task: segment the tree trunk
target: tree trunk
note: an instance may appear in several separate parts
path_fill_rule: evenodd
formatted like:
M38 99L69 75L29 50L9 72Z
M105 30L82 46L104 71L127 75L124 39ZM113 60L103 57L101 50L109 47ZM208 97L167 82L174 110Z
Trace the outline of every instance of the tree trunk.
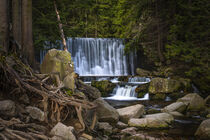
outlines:
M8 0L0 0L0 50L2 46L3 48L6 52L7 52L9 44L9 31L8 24L9 26L8 19Z
M24 56L28 60L29 64L33 67L35 66L35 60L34 51L32 35L32 0L22 0L22 52Z
M56 1L54 0L54 6L57 17L58 23L59 23L59 27L60 31L63 44L65 52L66 50L67 52L66 39L65 38L63 29L60 17L59 13L57 8Z
M22 30L21 23L21 0L12 0L12 27L13 37L16 44L14 45L18 45L19 49L22 49L20 48L22 45L22 39L21 34L22 36L21 28Z

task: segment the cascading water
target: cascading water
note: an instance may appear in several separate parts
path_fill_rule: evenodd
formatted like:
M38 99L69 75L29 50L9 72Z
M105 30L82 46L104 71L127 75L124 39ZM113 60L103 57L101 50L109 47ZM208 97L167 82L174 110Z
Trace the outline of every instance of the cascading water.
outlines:
M125 55L124 50L125 47L122 39L116 39L94 38L68 38L67 41L67 47L70 52L71 52L72 58L74 62L75 70L80 76L112 76L133 75L134 73L134 55L135 54ZM40 61L42 61L47 51L41 51L40 54ZM53 48L56 46L50 45L52 46L47 45L46 48Z
M147 93L143 98L139 99L137 97L137 92L136 94L135 89L138 87L136 86L130 86L128 85L124 86L116 85L118 86L114 89L112 94L114 95L111 97L106 98L106 99L117 100L147 100L149 99L149 95Z

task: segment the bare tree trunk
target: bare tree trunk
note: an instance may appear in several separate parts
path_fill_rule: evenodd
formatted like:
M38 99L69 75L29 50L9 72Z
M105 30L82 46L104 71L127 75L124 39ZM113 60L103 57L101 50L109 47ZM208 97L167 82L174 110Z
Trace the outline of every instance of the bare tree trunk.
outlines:
M25 57L26 57L29 62L29 63L33 68L35 65L35 60L34 51L32 35L32 0L22 0L22 52Z
M59 22L59 27L60 31L63 44L65 52L66 50L67 52L66 39L65 38L63 29L60 17L59 13L57 8L56 1L54 0L54 4L55 10L57 16L58 24Z
M8 11L9 13L8 6L8 0L0 0L0 48L3 47L3 49L7 52L9 44L9 29L8 24L9 26L8 19Z
M20 50L22 48L20 48L22 45L22 33L21 28L22 30L21 23L21 0L12 0L12 27L13 27L12 29L14 40L16 44L16 46L17 44Z

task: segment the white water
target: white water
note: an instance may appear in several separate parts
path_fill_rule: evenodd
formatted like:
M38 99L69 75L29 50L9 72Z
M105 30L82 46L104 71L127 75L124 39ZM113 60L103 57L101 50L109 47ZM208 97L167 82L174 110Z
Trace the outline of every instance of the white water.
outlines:
M125 75L134 74L134 54L126 55L124 55L124 49L125 47L122 39L113 39L93 38L67 38L67 47L70 52L71 52L72 58L74 62L75 70L80 76L121 76ZM41 51L40 54L40 61L42 62L43 58L47 51ZM50 45L46 45L46 48L55 48L55 46L51 44Z
M142 84L149 83L151 81L150 78L140 77L130 77L128 80L129 83L136 84Z
M116 100L147 100L149 99L149 95L148 93L146 94L145 95L143 98L137 98L137 92L136 94L135 90L137 86L130 86L126 85L125 87L122 87L118 85L114 90L113 92L113 96L105 98L107 99Z

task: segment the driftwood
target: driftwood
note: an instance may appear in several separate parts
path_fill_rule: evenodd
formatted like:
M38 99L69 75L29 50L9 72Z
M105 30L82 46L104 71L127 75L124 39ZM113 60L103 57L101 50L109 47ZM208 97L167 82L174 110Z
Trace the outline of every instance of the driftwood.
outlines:
M11 86L3 89L9 89L11 94L24 93L31 97L31 96L37 98L37 102L42 104L40 109L43 110L45 118L45 122L49 127L56 123L64 120L69 117L73 115L77 115L77 117L83 128L78 133L82 133L86 130L87 124L86 126L82 115L83 109L93 109L97 106L87 100L79 98L74 98L78 96L69 96L63 88L63 85L59 85L58 87L54 84L48 82L52 80L50 75L44 74L35 74L29 66L25 64L19 59L14 56L10 56L10 61L14 61L12 66L6 59L8 56L4 56L0 53L0 76L2 80L0 82L0 86ZM30 124L22 122L19 119L6 121L0 118L0 137L5 140L10 139L17 139L21 140L30 139L32 140L37 139L42 139L44 140L49 138L45 134L45 128L41 126L34 124ZM90 131L94 128L95 124L95 118L93 121ZM73 111L76 114L72 114ZM2 125L2 131L1 129Z

